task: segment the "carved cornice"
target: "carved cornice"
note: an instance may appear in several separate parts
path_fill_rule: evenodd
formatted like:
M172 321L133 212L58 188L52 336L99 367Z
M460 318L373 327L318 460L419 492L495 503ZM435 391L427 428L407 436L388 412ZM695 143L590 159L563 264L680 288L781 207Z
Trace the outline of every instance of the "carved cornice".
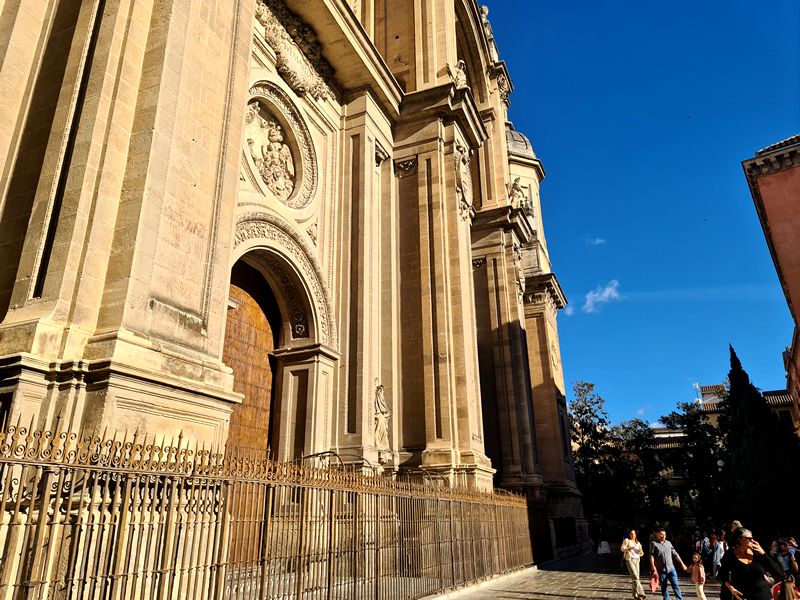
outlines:
M453 83L447 83L407 94L403 99L400 109L400 122L422 122L440 120L447 125L454 122L458 123L466 138L467 144L473 149L477 148L489 137L471 90L467 87L458 90Z
M316 99L331 97L330 85L333 80L333 68L322 55L322 48L313 29L286 8L281 0L256 0L256 19L264 28L265 39L276 54L276 69L281 76L299 96L309 94Z
M523 300L525 304L532 304L549 303L556 309L562 309L567 305L567 301L562 289L554 273L546 273L537 275L526 277L525 282L525 291Z
M800 166L800 141L790 147L781 147L768 154L759 155L742 163L748 180L753 181L758 178L774 174L795 167Z
M521 208L515 208L507 205L493 208L478 210L474 218L472 228L474 232L486 231L496 229L500 229L504 231L512 231L520 242L524 245L535 239L534 219Z

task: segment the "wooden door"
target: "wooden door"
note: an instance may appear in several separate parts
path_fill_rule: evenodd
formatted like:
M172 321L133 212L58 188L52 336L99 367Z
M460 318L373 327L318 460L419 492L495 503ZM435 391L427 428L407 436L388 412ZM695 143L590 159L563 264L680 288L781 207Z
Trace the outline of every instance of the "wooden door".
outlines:
M245 395L242 403L234 408L229 427L228 450L261 458L266 456L270 441L270 419L273 375L270 363L270 353L274 350L276 337L270 317L277 309L272 295L266 283L259 273L246 265L237 265L233 271L230 289L231 306L228 310L223 361L234 370L234 390Z

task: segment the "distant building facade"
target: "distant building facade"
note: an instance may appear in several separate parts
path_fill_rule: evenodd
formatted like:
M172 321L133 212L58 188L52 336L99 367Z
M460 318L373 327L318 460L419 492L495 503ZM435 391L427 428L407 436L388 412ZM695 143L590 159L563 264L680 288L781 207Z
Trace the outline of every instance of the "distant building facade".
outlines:
M742 163L758 216L782 287L795 324L790 343L783 355L787 378L787 391L792 401L791 414L796 432L800 433L800 340L798 336L798 324L800 320L800 203L800 135L796 135L758 151L755 156Z
M189 438L291 462L334 450L343 461L390 476L421 472L485 490L496 484L528 495L537 558L576 551L587 535L573 470L556 315L566 301L551 266L544 235L539 188L545 172L528 139L507 121L512 79L499 56L486 10L473 1L275 0L105 0L67 2L22 2L1 31L3 101L0 110L0 320L0 393L5 419L33 420L38 427L107 428Z

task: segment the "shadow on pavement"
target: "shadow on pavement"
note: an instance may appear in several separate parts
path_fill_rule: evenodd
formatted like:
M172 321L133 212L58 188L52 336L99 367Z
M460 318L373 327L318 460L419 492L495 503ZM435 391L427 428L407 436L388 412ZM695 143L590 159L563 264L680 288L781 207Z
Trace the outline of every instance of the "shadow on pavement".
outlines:
M579 571L583 572L606 573L617 574L621 572L625 572L625 567L621 562L621 556L618 554L613 555L609 558L603 558L595 553L591 552L564 559L548 561L537 565L540 570L547 571L565 571L572 572Z

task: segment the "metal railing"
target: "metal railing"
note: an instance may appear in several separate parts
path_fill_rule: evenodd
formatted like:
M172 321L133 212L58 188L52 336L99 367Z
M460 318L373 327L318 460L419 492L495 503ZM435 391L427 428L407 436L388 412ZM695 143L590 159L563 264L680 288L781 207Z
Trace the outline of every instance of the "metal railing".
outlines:
M138 437L119 439L65 432L34 431L16 424L0 435L0 599L221 599L412 599L526 566L532 561L525 499L519 497L398 482L342 469L280 463L218 453L204 447L186 448L182 439L159 443Z

